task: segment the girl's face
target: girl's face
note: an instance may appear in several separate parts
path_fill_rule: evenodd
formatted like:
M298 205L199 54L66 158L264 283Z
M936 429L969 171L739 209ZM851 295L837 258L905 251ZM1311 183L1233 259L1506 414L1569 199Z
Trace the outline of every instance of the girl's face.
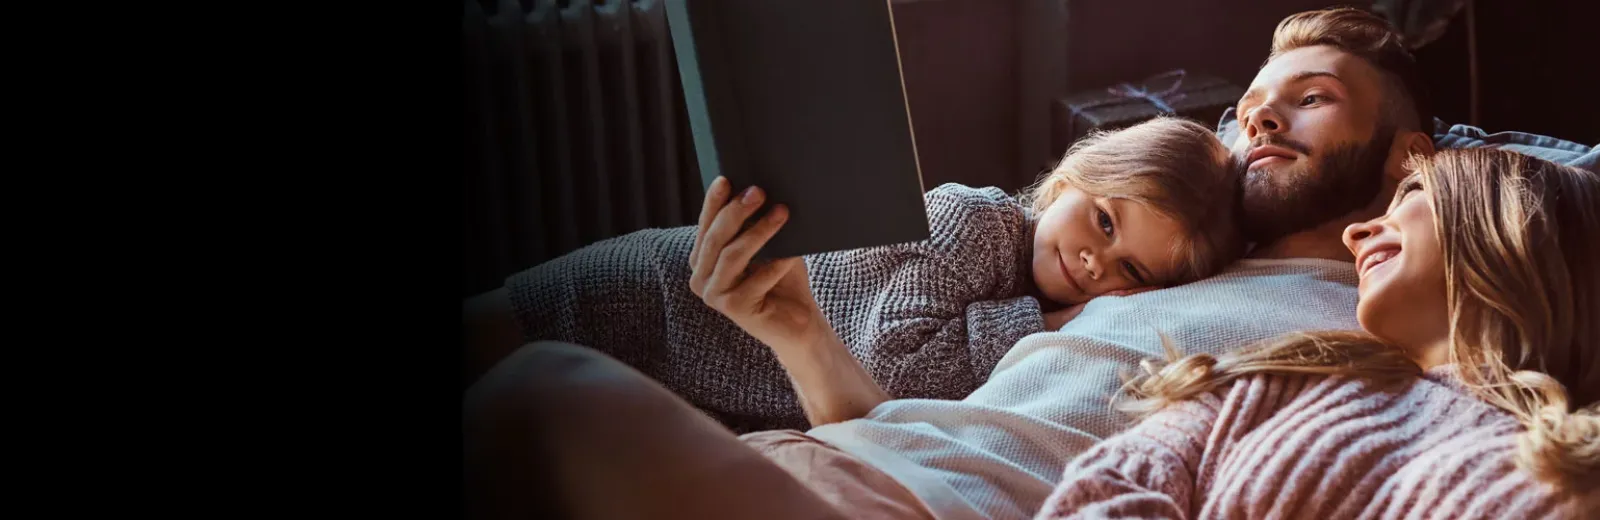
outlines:
M1032 270L1035 283L1043 295L1054 302L1070 305L1085 302L1096 296L1119 290L1158 286L1173 278L1180 260L1176 246L1183 235L1179 223L1136 202L1123 199L1097 198L1069 185L1039 218L1034 234Z
M1357 319L1365 331L1408 350L1426 367L1431 364L1429 352L1418 350L1440 344L1447 339L1448 329L1445 277L1441 246L1435 225L1435 215L1430 200L1417 177L1402 182L1399 196L1385 215L1346 227L1343 241L1355 257L1359 278Z

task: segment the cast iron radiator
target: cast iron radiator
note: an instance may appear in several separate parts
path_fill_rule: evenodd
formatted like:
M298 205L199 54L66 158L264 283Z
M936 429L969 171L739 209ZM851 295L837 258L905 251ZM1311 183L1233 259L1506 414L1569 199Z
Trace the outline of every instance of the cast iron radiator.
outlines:
M462 297L497 288L506 276L598 240L645 228L693 224L702 193L662 0L465 0L463 22L465 224L465 256Z

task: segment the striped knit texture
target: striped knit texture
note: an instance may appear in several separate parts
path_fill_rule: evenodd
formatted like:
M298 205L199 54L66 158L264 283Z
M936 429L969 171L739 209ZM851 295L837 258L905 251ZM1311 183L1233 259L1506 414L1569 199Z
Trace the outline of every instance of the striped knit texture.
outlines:
M1523 430L1516 418L1470 395L1447 365L1429 370L1423 378L1385 384L1344 376L1253 375L1201 397L1167 407L1129 430L1100 443L1072 461L1036 518L1317 518L1362 519L1459 518L1575 519L1596 512L1593 487L1564 489L1538 480L1515 466L1516 435Z
M1043 318L1037 301L1028 295L1031 236L1026 209L1000 189L944 184L925 194L931 238L919 242L807 256L806 260L813 296L843 341L891 397L960 399L979 387L1002 356L1024 336L1043 330ZM598 349L652 377L738 433L771 429L804 429L809 426L787 376L769 349L691 293L688 259L695 239L695 227L643 230L602 241L508 277L505 285L526 341L565 341Z

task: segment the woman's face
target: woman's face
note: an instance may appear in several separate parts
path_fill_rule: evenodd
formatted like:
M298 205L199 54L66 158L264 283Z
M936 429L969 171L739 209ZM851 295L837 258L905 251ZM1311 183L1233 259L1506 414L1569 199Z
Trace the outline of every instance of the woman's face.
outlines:
M1369 221L1347 226L1343 241L1355 257L1359 278L1357 319L1366 331L1412 352L1420 362L1429 357L1421 350L1444 342L1448 336L1445 278L1441 246L1435 225L1435 215L1430 198L1423 188L1419 178L1414 176L1401 184L1399 196L1384 215Z

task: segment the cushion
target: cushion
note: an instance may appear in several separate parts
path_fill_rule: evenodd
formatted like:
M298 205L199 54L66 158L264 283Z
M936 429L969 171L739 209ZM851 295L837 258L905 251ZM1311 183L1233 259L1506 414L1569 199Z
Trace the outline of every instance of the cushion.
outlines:
M1480 128L1463 124L1449 124L1436 117L1434 121L1433 140L1437 148L1497 147L1536 157L1560 164L1596 171L1600 166L1600 145L1590 146L1549 136L1523 132L1509 131L1489 133ZM1226 143L1231 143L1236 138L1238 127L1234 109L1230 107L1222 114L1215 133Z
M1552 162L1594 171L1600 163L1600 149L1570 141L1542 135L1512 131L1489 133L1480 128L1463 124L1450 125L1435 117L1434 141L1437 148L1497 147L1544 159Z

